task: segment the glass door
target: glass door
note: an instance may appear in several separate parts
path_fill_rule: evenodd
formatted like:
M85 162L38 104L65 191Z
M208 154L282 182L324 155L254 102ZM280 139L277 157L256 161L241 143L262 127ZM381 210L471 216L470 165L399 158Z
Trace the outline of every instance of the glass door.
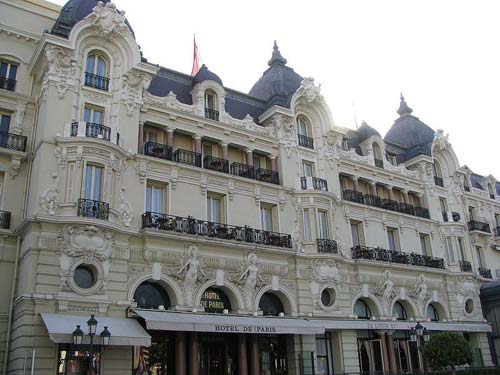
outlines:
M286 345L285 336L265 336L259 338L259 347L260 373L268 375L288 375L287 366Z

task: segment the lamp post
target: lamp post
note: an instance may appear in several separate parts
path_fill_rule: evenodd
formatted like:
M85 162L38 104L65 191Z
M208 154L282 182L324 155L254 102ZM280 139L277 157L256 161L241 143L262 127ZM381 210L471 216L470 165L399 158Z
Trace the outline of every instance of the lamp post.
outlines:
M425 360L423 355L422 350L425 346L425 344L430 338L428 330L419 323L421 322L417 322L416 326L411 328L410 333L410 339L412 342L416 342L419 357L422 364L423 370L424 374L426 367Z
M92 314L90 318L87 322L88 329L88 333L90 344L89 358L90 362L90 373L93 375L94 373L94 347L93 349L94 341L94 337L96 334L98 322ZM73 332L73 343L76 347L82 345L84 333L82 329L81 330L81 325L77 325L75 330ZM101 343L103 347L108 346L110 342L111 334L106 325L100 335L102 341Z

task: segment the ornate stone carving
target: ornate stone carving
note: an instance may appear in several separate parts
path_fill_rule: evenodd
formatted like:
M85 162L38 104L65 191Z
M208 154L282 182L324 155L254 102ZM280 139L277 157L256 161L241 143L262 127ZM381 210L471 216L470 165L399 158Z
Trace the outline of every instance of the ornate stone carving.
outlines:
M253 301L255 293L256 288L258 283L263 284L263 280L261 277L261 270L259 266L257 257L255 253L250 253L247 258L247 259L242 265L242 270L241 274L239 278L239 282L242 286L241 287L243 293L245 308L250 311L253 310Z
M49 80L54 81L57 89L59 99L63 99L68 88L74 85L74 79L76 71L75 63L67 53L60 47L49 45L47 45L45 49L45 54L48 66L48 69L44 78L44 85L47 85Z
M381 303L383 311L383 314L387 316L391 315L392 311L389 311L391 301L397 294L394 287L394 282L393 282L391 273L389 270L385 270L380 279L378 287L373 290L373 293L381 298Z
M447 134L445 135L443 130L442 129L438 129L435 134L433 143L434 147L434 149L440 151L444 151L450 148L449 135Z
M337 264L334 260L330 259L317 259L312 261L309 267L310 278L315 281L319 283L332 283L336 285L341 285L342 281L342 273Z
M418 310L417 312L420 317L426 317L426 311L424 311L425 305L430 297L430 293L428 291L428 286L424 274L421 273L418 277L415 289L409 293L416 301L416 305Z
M339 151L341 147L342 140L343 138L341 134L330 130L325 137L325 144L326 146L323 151L324 156L329 163L331 168L334 166L339 157Z
M180 277L182 274L183 283L182 287L184 292L185 301L185 305L192 307L194 306L194 295L198 282L208 278L208 276L204 269L203 265L203 261L196 246L191 245L188 250L188 254L187 258L177 273Z
M314 83L314 79L310 77L305 77L302 81L300 86L297 91L299 95L304 97L306 102L309 104L313 103L317 99L321 100L323 97L321 93L321 83L317 87Z
M270 124L273 130L274 135L278 140L280 144L284 147L288 158L290 158L293 152L297 147L297 138L294 124L293 119L287 116L281 115L277 115L272 119Z
M294 249L298 252L303 252L302 241L302 237L301 230L298 219L296 217L294 220L295 225L293 230L291 234L292 244L293 249Z
M129 29L125 22L125 11L118 11L115 4L111 2L105 4L100 0L93 9L91 14L86 17L86 19L90 20L95 29L95 34L107 38L114 38L122 35L129 31Z
M40 205L42 209L52 216L55 215L57 209L59 204L59 198L58 200L59 190L58 186L59 182L58 176L55 172L52 176L53 182L41 195L40 200Z
M126 188L122 186L120 190L120 202L118 210L120 219L125 226L129 227L133 219L133 212L132 207L128 201L127 197L126 196Z
M21 165L21 158L17 156L12 156L11 159L11 161L9 169L9 175L14 179L16 178L19 173L19 172Z
M112 253L113 241L111 233L101 228L90 225L84 226L67 226L59 236L60 248L63 253L71 257L84 257L89 264L94 257L100 260L108 260Z
M24 119L27 101L18 100L16 107L15 118L14 126L11 128L11 132L15 134L21 134L22 132L23 121Z
M143 98L143 91L149 87L151 80L151 76L144 73L139 73L131 72L123 77L122 94L122 98L125 102L127 110L127 114L131 116L136 108L144 103Z
M135 167L136 171L139 176L141 184L142 183L144 183L146 176L148 168L148 164L147 161L141 160L140 160L135 163Z

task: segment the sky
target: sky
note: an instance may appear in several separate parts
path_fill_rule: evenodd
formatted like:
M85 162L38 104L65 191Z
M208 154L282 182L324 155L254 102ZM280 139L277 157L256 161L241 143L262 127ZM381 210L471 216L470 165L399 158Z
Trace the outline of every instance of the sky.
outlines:
M474 172L484 175L492 174L500 181L500 163L495 151L500 144L500 125L496 110L500 102L500 55L499 48L500 22L500 0L327 0L266 0L241 1L229 0L206 1L128 0L114 0L118 8L125 11L144 55L149 61L187 74L191 73L194 33L204 64L222 78L224 86L247 93L264 71L271 56L273 41L277 40L281 53L295 71L304 77L312 77L320 84L336 125L353 128L363 120L380 132L383 137L396 118L400 92L404 95L415 116L435 130L442 129L447 133L461 165L468 165ZM51 0L62 5L67 0Z

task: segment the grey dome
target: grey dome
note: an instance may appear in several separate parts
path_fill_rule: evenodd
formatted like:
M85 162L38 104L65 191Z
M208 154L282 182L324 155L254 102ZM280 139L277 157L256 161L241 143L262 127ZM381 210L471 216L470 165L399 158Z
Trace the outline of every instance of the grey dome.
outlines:
M75 24L82 20L90 14L99 1L99 0L69 0L63 7L50 33L67 38ZM133 31L127 19L125 22L134 36ZM101 0L105 4L111 1L109 0Z
M361 125L357 131L357 139L358 143L360 143L373 136L379 136L380 138L380 133L375 129L369 125L364 121L363 121Z
M274 105L279 105L285 107L289 107L291 98L298 88L299 88L303 78L291 68L286 66L287 60L283 58L275 41L274 44L272 57L268 63L269 67L263 74L261 78L255 83L248 94L259 99L266 101L266 107L268 108Z
M400 116L394 123L385 136L384 140L385 142L396 146L406 150L410 149L416 146L425 145L433 142L435 131L421 121L416 116L411 115L412 109L407 104L403 96L401 94L399 110L397 111Z
M204 63L198 72L193 78L192 83L193 88L196 84L201 83L207 80L211 80L216 82L223 86L222 80L221 80L219 76L212 72L207 68L205 64Z

